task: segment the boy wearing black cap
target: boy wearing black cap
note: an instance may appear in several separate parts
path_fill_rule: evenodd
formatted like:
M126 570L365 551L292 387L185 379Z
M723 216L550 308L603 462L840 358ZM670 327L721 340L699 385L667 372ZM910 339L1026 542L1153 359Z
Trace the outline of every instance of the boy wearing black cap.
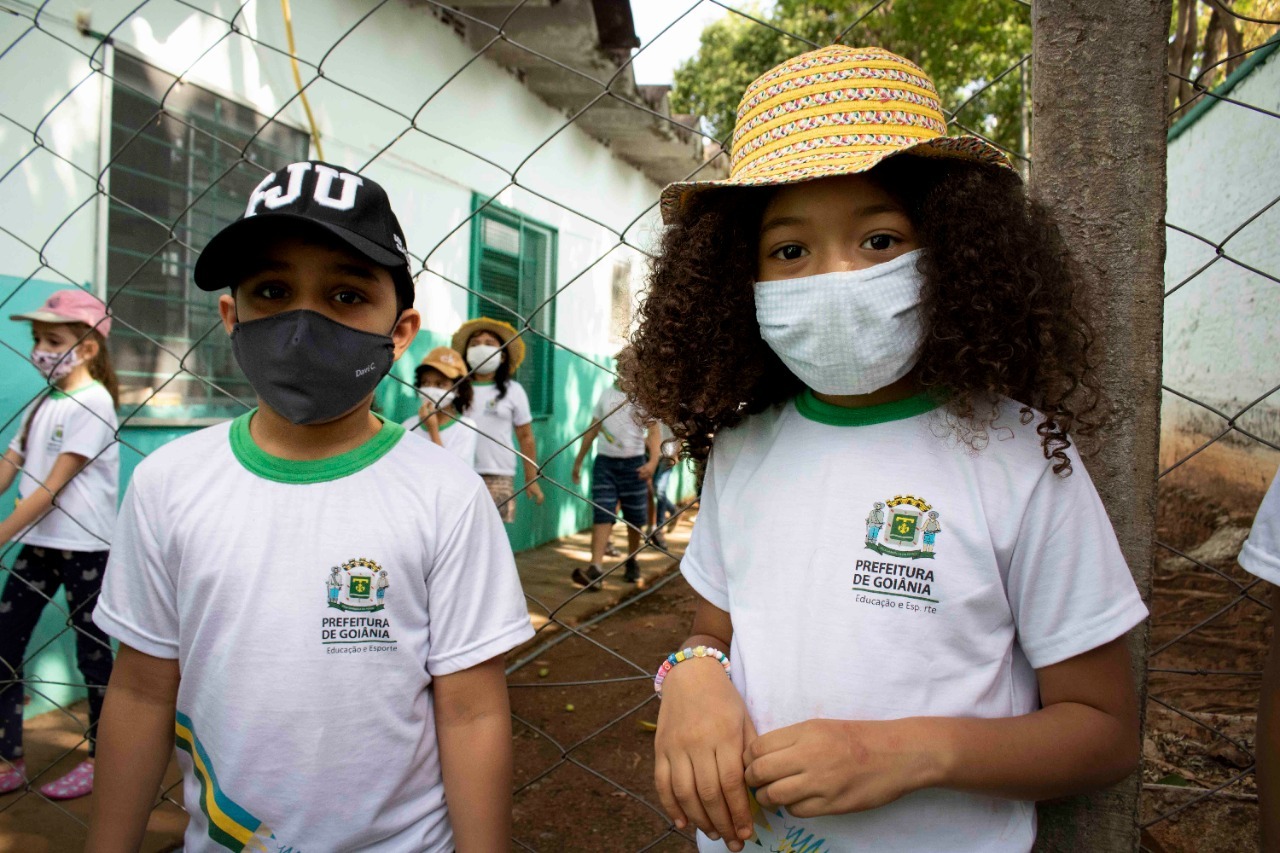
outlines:
M219 307L237 359L258 396L258 407L233 421L184 437L152 453L135 471L126 497L94 622L122 642L98 734L98 780L88 850L137 850L176 734L190 820L183 849L405 850L504 849L510 844L511 730L501 655L533 635L505 532L481 479L450 454L431 442L401 441L405 430L370 413L374 388L419 331L403 235L383 189L367 178L318 162L301 162L268 176L251 195L244 216L213 238L196 264L195 281L205 291L229 287Z

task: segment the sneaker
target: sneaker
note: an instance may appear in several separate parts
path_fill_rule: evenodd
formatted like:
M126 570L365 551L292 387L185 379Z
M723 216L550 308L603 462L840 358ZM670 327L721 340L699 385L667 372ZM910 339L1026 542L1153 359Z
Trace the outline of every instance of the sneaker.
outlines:
M591 588L594 592L603 589L603 574L597 566L593 565L589 565L585 571L580 567L574 569L571 576L572 581L579 586Z
M638 583L642 580L640 568L634 557L625 561L625 567L624 580L631 583Z
M25 772L25 761L21 759L10 761L0 760L0 794L9 793L24 787L27 783Z
M620 552L614 544L611 541L606 544L604 555L610 557L616 557L620 556Z
M60 778L43 786L39 789L40 793L51 799L58 800L67 800L82 797L92 793L94 774L94 761L87 760L81 762L67 774Z
M654 545L661 549L665 550L669 547L664 532L661 530L656 530L652 535L651 540Z

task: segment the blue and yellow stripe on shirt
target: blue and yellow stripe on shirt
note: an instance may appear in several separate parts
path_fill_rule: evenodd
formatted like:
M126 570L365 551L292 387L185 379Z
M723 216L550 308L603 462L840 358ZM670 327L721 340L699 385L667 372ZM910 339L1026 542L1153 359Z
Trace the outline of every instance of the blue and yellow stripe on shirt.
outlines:
M175 722L176 746L191 756L194 772L200 784L199 806L206 818L210 838L222 846L237 853L246 850L267 850L258 831L263 828L263 835L270 837L270 833L257 818L227 796L219 786L212 762L196 735L190 718L181 712L177 712Z

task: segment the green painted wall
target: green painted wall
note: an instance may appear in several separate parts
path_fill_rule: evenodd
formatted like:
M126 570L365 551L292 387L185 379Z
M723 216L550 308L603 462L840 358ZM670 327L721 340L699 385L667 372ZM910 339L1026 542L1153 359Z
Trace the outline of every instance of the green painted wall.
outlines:
M610 373L571 353L558 351L554 363L556 397L553 415L535 420L534 433L547 475L571 488L570 470L578 446L574 437L589 426L593 401L612 380ZM9 315L34 309L62 284L0 276L0 415L0 439L6 447L20 425L20 412L44 384L25 359L31 345L28 325L7 321ZM82 680L75 666L74 637L66 628L66 603L60 590L39 621L28 651L40 649L25 674L33 683L27 717L39 714L82 698L84 691L68 686ZM545 503L540 507L520 496L516 521L507 527L514 551L525 550L586 528L590 522L590 506L572 493L544 481ZM411 416L419 406L411 388L414 368L431 348L448 343L443 335L424 331L378 390L377 405L383 415L398 422ZM120 431L121 495L136 465L151 451L193 430L187 427L126 427ZM686 469L673 476L672 497L692 494L693 479ZM15 545L0 551L0 576L7 579L9 567L19 548ZM17 492L16 485L0 495L0 507L12 507ZM610 357L598 357L600 364L612 365Z

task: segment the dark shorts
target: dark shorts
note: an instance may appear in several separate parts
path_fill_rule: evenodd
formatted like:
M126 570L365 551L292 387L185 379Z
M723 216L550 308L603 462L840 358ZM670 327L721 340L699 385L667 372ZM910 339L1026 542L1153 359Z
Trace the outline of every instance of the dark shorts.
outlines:
M620 458L597 455L593 468L592 484L593 516L593 524L612 524L618 520L615 510L621 503L622 517L630 524L642 529L647 522L648 508L648 485L638 477L638 471L645 461L644 456Z

